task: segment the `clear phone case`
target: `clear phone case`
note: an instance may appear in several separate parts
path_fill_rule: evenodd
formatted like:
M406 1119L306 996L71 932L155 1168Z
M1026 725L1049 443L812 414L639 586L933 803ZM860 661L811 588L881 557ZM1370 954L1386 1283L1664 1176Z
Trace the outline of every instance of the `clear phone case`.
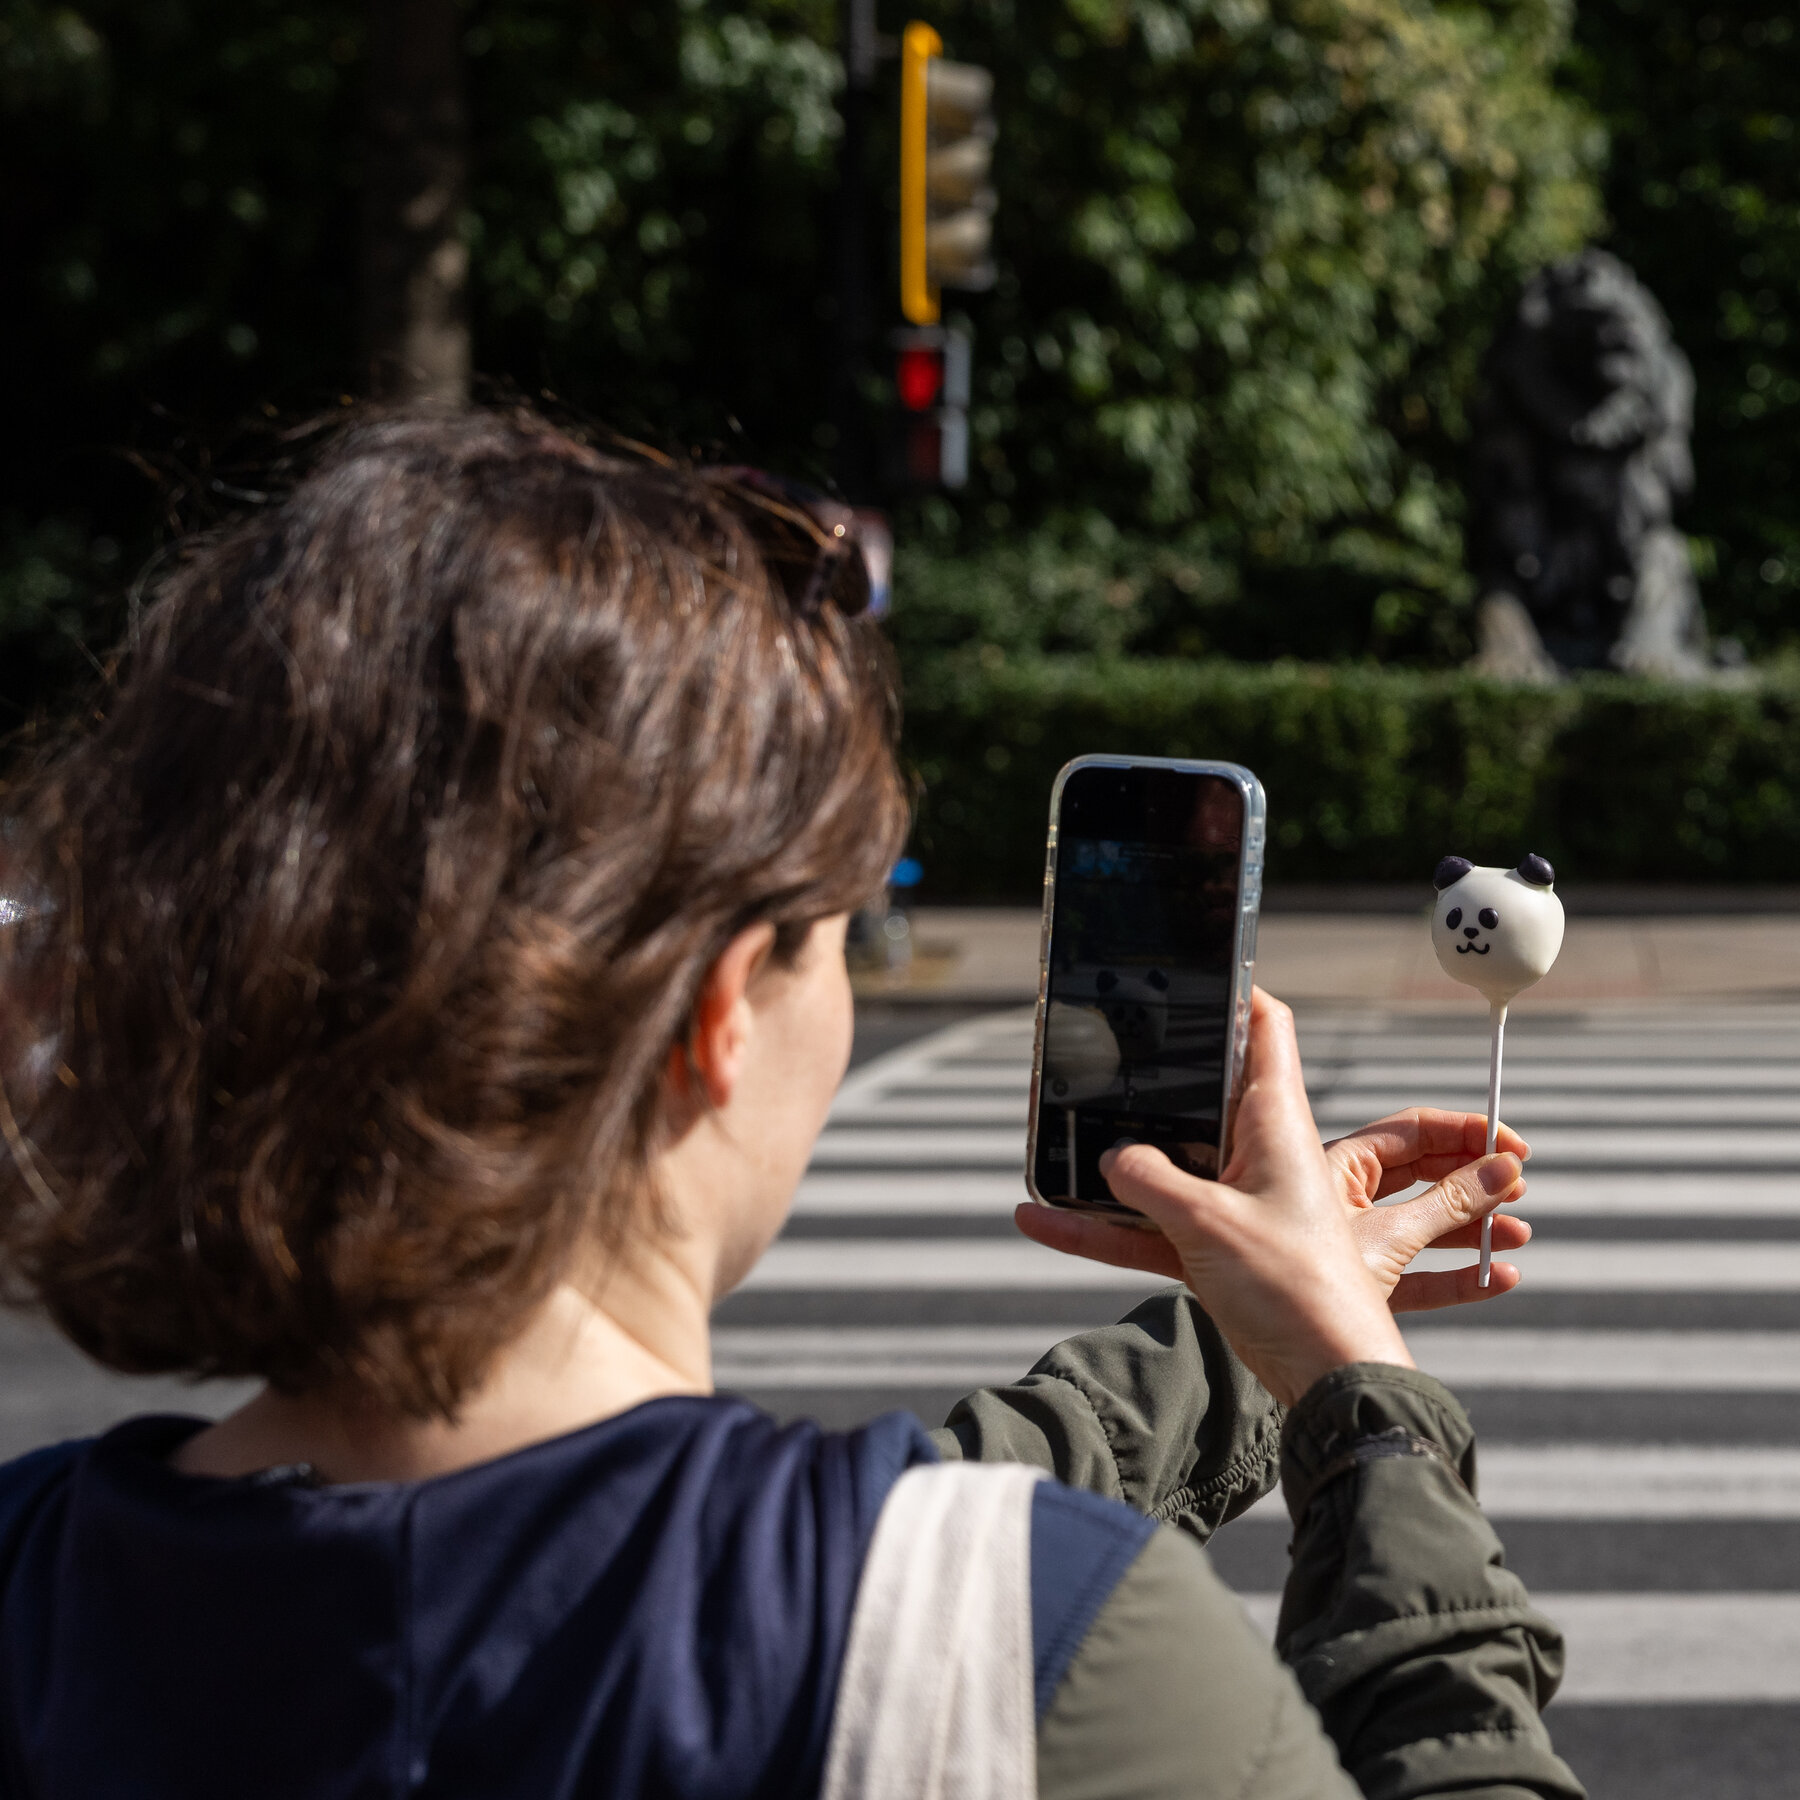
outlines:
M1025 1182L1034 1202L1056 1208L1100 1212L1130 1224L1136 1217L1103 1203L1039 1192L1036 1177L1052 943L1056 908L1060 821L1064 790L1071 775L1084 768L1159 769L1218 778L1234 784L1244 800L1244 820L1239 853L1235 939L1232 952L1233 981L1229 1001L1229 1055L1226 1060L1220 1115L1219 1167L1228 1160L1231 1127L1246 1056L1266 839L1266 796L1255 773L1235 763L1095 754L1076 758L1061 768L1051 791L1040 943L1039 981L1033 1051Z

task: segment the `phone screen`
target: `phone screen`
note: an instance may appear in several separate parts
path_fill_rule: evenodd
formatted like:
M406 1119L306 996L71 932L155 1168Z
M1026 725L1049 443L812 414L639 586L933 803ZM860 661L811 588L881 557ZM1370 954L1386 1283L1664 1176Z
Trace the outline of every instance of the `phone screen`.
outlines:
M1038 1195L1116 1206L1097 1167L1102 1153L1124 1138L1155 1144L1190 1174L1217 1174L1237 969L1244 797L1236 783L1218 776L1160 768L1088 766L1071 771L1061 794L1033 1180Z

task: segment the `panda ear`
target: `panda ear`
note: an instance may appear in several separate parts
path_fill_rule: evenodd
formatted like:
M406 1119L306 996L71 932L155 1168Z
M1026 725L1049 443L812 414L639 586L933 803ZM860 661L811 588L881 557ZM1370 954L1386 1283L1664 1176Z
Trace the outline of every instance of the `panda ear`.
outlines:
M1096 977L1096 991L1102 994L1110 993L1117 985L1117 977L1110 970L1102 970Z
M1446 856L1438 864L1433 876L1434 888L1440 892L1463 878L1475 866L1467 859L1456 856Z
M1170 984L1168 976L1161 969L1153 968L1147 972L1145 979L1150 986L1160 992L1166 992L1169 988Z
M1552 887L1555 880L1555 872L1548 860L1536 854L1528 854L1521 861L1516 871L1526 882L1539 887Z

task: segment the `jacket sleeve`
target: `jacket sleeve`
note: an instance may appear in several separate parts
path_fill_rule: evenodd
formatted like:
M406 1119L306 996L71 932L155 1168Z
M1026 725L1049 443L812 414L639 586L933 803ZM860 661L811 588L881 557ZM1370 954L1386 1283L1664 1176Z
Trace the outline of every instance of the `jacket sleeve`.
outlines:
M1461 1406L1442 1384L1416 1370L1368 1363L1340 1368L1315 1384L1292 1411L1283 1434L1281 1481L1296 1531L1276 1643L1364 1794L1386 1800L1455 1793L1490 1800L1577 1800L1584 1790L1554 1751L1539 1715L1561 1681L1564 1643L1554 1625L1532 1609L1522 1584L1504 1565L1502 1546L1475 1499L1474 1433Z
M1075 1800L1078 1795L1203 1796L1215 1791L1194 1773L1199 1756L1240 1771L1242 1800L1317 1800L1353 1789L1331 1785L1340 1766L1370 1800L1580 1800L1584 1790L1554 1752L1538 1713L1561 1680L1562 1638L1529 1604L1474 1496L1473 1432L1458 1402L1432 1377L1389 1365L1350 1365L1317 1383L1287 1417L1238 1361L1185 1289L1150 1299L1118 1325L1059 1344L1021 1382L969 1396L934 1437L943 1456L1033 1462L1068 1482L1123 1500L1202 1541L1281 1479L1296 1529L1276 1640L1284 1670L1202 1558L1165 1532L1155 1537L1090 1627L1040 1728L1041 1800Z
M1016 1384L978 1391L959 1402L933 1440L945 1459L1022 1462L1044 1468L1064 1482L1129 1504L1160 1522L1175 1524L1201 1541L1273 1489L1278 1479L1282 1409L1242 1364L1188 1290L1175 1286L1142 1303L1117 1325L1081 1334L1054 1347Z

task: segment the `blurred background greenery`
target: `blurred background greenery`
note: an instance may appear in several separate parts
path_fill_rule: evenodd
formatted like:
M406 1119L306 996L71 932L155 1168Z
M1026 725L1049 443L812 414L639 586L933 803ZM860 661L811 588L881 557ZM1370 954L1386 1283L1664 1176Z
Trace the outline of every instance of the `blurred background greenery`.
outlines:
M1711 625L1779 674L1800 652L1794 310L1800 303L1800 35L1770 0L1491 0L938 0L923 8L954 55L996 71L999 286L966 304L976 344L970 487L902 505L893 629L916 701L915 756L928 772L948 753L916 733L1020 669L1294 659L1414 673L1454 668L1470 651L1460 475L1481 354L1525 273L1591 240L1617 248L1663 302L1700 381L1691 536ZM63 704L114 643L161 545L240 502L283 425L362 392L354 320L367 16L357 0L0 0L0 222L12 339L0 484L0 730ZM538 396L650 442L823 479L832 468L832 219L841 68L833 0L470 0L459 13L470 131L465 237L474 362L492 392ZM883 309L891 292L892 132L878 124L869 157Z

